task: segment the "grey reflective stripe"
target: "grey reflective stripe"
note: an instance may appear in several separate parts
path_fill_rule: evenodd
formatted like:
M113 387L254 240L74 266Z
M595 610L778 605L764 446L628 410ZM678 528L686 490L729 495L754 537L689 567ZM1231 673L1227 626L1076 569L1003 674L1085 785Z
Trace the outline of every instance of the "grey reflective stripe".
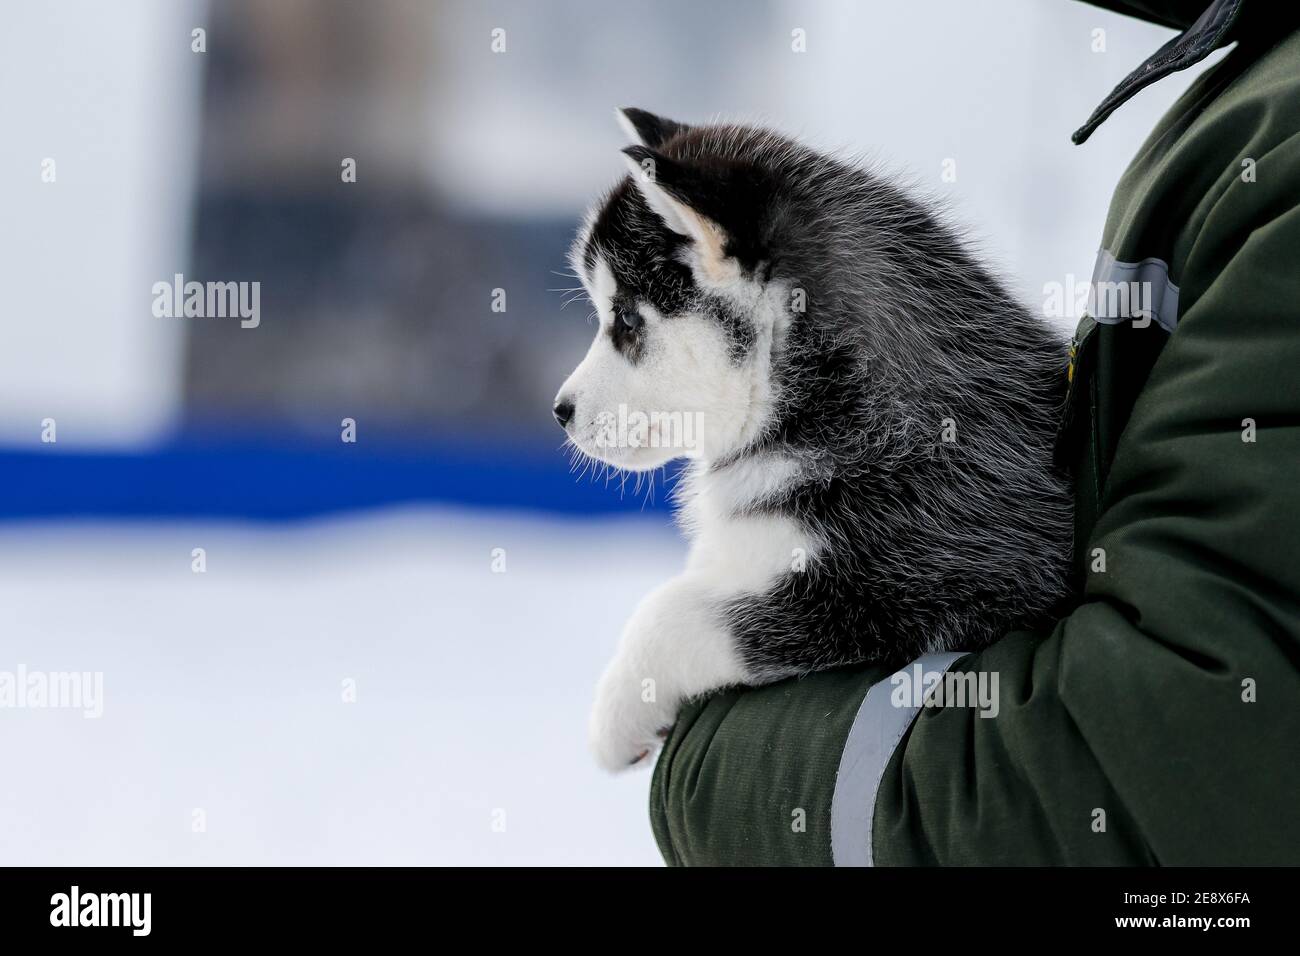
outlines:
M1131 321L1153 320L1168 332L1173 332L1177 325L1179 288L1170 281L1168 264L1157 258L1150 258L1137 262L1121 262L1105 250L1101 250L1096 261L1087 304L1088 312L1097 322L1111 325Z
M946 672L954 662L965 656L964 651L926 655L870 688L859 709L846 740L837 775L831 809L831 846L833 863L837 866L873 866L872 830L876 798L884 772L897 746L920 710L920 706L894 706L891 699L895 677L901 674L911 674L919 663L923 673Z

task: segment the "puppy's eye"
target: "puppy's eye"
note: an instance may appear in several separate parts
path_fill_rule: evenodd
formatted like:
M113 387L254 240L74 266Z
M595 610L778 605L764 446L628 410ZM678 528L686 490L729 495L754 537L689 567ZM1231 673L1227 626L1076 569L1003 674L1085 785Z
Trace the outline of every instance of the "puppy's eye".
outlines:
M639 312L622 310L618 313L618 321L626 330L633 331L639 328L643 324L643 319Z

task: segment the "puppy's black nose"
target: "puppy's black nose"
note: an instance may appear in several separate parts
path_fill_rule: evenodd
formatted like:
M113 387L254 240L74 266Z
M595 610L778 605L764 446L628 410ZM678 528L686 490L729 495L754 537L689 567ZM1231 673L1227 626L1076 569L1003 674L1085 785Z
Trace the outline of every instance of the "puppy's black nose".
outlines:
M566 428L569 423L572 419L575 411L573 403L566 399L559 399L553 407L553 414L555 419L561 428Z

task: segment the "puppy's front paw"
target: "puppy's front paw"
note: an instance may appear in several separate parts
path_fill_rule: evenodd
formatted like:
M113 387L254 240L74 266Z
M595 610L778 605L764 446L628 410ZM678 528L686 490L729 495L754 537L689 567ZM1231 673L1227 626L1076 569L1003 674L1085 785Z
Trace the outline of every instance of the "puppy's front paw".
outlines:
M676 716L677 702L662 700L660 688L652 675L638 675L622 661L616 659L599 681L589 726L590 747L597 762L601 767L612 772L623 770L635 765L649 765L651 757L658 748Z
M589 730L592 750L599 765L614 772L644 762L658 749L682 702L704 692L744 681L744 672L732 638L718 622L718 599L709 589L694 584L686 577L666 583L642 601L624 631L617 655L599 682Z

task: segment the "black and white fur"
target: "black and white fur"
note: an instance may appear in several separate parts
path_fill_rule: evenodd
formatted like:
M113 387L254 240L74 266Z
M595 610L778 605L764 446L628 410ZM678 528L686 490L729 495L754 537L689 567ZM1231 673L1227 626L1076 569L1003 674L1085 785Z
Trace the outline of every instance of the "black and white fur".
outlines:
M1066 593L1072 522L1069 489L1052 464L1053 438L1065 388L1065 345L1049 326L1016 303L932 210L883 178L763 129L734 125L687 126L628 108L619 117L638 144L624 150L630 171L593 210L574 247L572 261L601 321L588 354L558 392L555 412L579 451L626 470L646 471L684 455L690 463L678 490L679 518L692 543L686 569L640 602L599 685L589 731L595 756L608 769L625 767L652 753L683 701L727 685L756 684L863 661L907 661L927 651L982 648L1016 625L1033 625ZM617 447L595 440L596 422L620 406L632 410L697 413L702 425L693 448Z

